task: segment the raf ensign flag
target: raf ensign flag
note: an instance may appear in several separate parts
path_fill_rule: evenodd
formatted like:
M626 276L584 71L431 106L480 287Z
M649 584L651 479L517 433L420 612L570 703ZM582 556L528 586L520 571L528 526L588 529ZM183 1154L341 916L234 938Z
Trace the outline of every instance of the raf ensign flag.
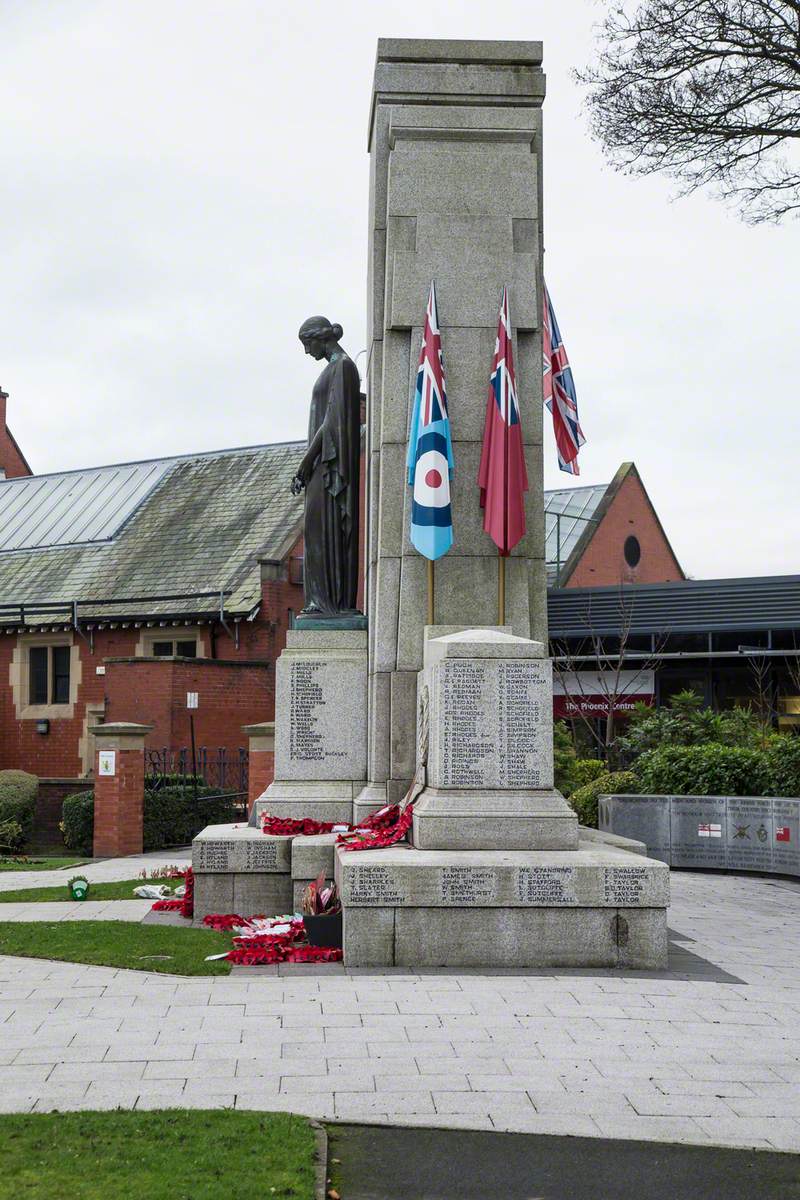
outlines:
M579 475L578 453L585 440L578 418L577 398L571 369L547 288L544 283L543 292L543 369L544 401L552 415L560 469L575 475Z
M479 470L480 503L484 510L484 529L497 544L500 555L506 556L522 537L526 530L524 496L528 485L516 388L507 289L504 288L500 311L497 336L487 404L482 452Z
M435 286L432 281L427 309L418 369L407 458L408 482L413 488L410 538L413 544L422 555L431 560L439 559L452 546L453 538L450 487L454 466L446 392L444 365L438 321Z

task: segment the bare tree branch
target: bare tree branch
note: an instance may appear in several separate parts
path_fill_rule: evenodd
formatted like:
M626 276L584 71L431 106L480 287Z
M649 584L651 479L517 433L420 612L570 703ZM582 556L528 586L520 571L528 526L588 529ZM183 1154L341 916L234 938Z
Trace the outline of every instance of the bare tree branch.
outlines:
M613 5L600 26L599 63L575 74L586 89L591 132L603 146L614 168L637 176L664 172L676 180L682 195L710 185L722 200L735 204L748 222L776 221L800 209L800 2L796 0L631 0Z

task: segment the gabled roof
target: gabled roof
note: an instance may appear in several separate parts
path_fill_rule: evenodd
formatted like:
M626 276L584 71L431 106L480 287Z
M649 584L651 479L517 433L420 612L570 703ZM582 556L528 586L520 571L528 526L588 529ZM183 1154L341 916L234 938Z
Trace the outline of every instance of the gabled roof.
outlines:
M632 476L637 480L658 527L681 575L684 574L636 467L633 462L624 462L619 468L610 484L545 491L546 549L547 583L549 587L565 586L586 550L625 480ZM567 512L559 519L556 515ZM558 544L560 525L560 547Z
M219 592L225 592L225 614L249 614L261 597L259 558L282 558L301 532L303 499L291 496L289 485L306 443L290 442L0 481L0 622L22 623L6 606L28 605L25 623L64 621L66 616L35 614L35 603L79 605L81 618L214 614L220 610Z

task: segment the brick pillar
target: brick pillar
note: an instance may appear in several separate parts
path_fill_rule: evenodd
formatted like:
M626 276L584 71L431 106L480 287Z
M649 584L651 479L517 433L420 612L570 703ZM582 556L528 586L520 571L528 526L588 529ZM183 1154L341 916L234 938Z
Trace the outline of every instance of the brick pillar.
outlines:
M275 722L263 722L242 727L249 740L248 789L248 816L255 802L274 780L274 768Z
M125 722L113 722L93 727L91 731L96 739L94 794L94 828L93 853L95 857L115 857L141 853L143 848L144 740L154 726Z

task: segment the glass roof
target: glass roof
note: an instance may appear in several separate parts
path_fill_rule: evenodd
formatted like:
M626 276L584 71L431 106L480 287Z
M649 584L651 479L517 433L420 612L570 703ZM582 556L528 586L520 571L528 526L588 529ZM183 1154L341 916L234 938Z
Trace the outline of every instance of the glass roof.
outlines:
M597 509L608 488L607 484L553 490L544 492L545 512L546 556L548 584L555 584L559 564L563 567Z

